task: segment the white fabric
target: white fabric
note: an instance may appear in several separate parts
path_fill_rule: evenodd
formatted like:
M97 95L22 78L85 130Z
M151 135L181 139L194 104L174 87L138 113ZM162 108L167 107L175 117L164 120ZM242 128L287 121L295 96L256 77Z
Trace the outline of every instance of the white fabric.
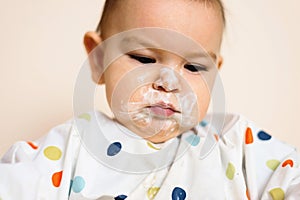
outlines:
M177 138L160 145L150 144L145 140L123 133L127 129L99 112L91 112L80 116L75 120L71 120L54 128L44 137L37 141L31 143L25 142L18 142L9 149L0 162L0 200L33 200L37 199L62 200L68 199L77 200L101 199L106 200L119 199L134 200L147 200L151 199L166 200L230 199L300 199L300 171L299 164L300 158L294 148L277 140L266 133L242 116L236 115L228 115L222 137L219 138L208 131L210 124L203 124ZM82 136L93 136L95 129L100 124L105 136L109 142L119 141L122 146L121 151L146 155L161 151L173 143L176 148L168 154L171 159L176 158L172 165L165 168L147 173L134 174L115 170L98 160L96 156L81 141ZM215 137L216 144L207 157L200 157L201 149L208 135ZM126 163L120 157L120 168L134 166L136 163ZM181 155L176 155L183 148L190 147ZM156 165L154 161L145 161L145 165ZM108 146L97 145L102 149L107 150ZM118 160L121 153L117 153L113 156ZM104 156L108 152L103 152Z

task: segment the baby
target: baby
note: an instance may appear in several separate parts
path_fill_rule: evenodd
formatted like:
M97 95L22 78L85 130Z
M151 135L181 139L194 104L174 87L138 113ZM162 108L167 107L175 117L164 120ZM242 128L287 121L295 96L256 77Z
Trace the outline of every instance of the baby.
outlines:
M84 100L91 102L87 93L88 89L83 87L84 82L83 72L79 74L74 95L74 106L75 118L54 128L44 137L34 142L18 142L7 151L0 163L0 200L30 199L65 199L140 200L229 199L300 199L300 179L299 156L295 149L277 140L243 116L225 113L222 89L218 76L218 70L222 64L220 50L225 23L224 10L221 0L107 0L96 32L87 32L84 37L84 44L89 56L86 65L91 69L93 81L98 84L105 84L107 101L114 115L112 119L97 111L82 113L78 105ZM211 100L213 104L213 114L206 114Z

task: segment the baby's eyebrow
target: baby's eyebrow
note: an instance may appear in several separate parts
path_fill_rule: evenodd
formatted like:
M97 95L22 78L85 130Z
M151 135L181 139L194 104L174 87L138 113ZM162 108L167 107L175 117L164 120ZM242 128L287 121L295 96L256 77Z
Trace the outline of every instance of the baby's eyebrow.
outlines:
M122 39L121 44L122 45L137 45L142 46L148 48L154 48L158 46L154 44L153 45L154 41L150 40L148 41L144 39L146 38L142 38L134 36L129 36L131 37L126 37Z
M208 56L214 61L212 62L216 62L217 58L217 57L216 53L215 53L211 51L207 51L207 52L203 50L202 52L196 51L198 52L191 52L187 54L187 57L192 58L198 58L199 56L202 57L206 57Z
M209 51L208 54L210 55L214 62L216 62L217 58L216 54L213 52Z

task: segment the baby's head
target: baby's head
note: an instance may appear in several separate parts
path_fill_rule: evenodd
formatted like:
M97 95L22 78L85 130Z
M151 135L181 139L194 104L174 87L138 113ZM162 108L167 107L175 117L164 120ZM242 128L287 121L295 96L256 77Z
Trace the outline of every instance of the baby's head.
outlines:
M120 40L113 39L115 44L119 48L128 49L133 48L129 51L120 51L123 53L106 66L103 62L115 49L109 49L110 45L104 45L106 47L101 60L96 62L102 62L101 67L95 63L94 59L90 59L93 80L99 84L105 84L107 100L117 120L131 131L148 140L155 143L163 142L175 137L197 125L205 117L210 101L210 86L206 77L215 77L215 69L220 68L222 61L220 50L225 23L224 10L220 0L135 0L107 0L104 9L97 31L85 33L84 43L88 53L117 35L124 38ZM151 38L147 40L149 33L153 33ZM149 46L144 43L151 43ZM126 33L123 37L121 33ZM213 63L214 67L208 63Z

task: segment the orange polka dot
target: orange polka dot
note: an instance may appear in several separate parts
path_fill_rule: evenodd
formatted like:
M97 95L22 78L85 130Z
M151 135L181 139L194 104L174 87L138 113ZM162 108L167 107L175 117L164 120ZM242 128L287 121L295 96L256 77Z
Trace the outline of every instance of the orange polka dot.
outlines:
M282 165L282 167L287 167L285 166L290 165L290 167L293 167L293 161L291 159L287 159L289 160L284 161Z
M34 145L32 142L28 141L27 144L29 144L34 150L38 149L38 146Z
M52 175L52 183L55 187L59 187L61 182L62 176L63 171L59 171L61 172L57 172Z
M219 136L216 134L214 134L214 136L217 142L219 140Z
M250 200L250 196L249 191L247 188L246 193L247 199Z
M245 137L245 142L246 144L250 144L253 143L253 136L251 128L248 127L246 130Z

